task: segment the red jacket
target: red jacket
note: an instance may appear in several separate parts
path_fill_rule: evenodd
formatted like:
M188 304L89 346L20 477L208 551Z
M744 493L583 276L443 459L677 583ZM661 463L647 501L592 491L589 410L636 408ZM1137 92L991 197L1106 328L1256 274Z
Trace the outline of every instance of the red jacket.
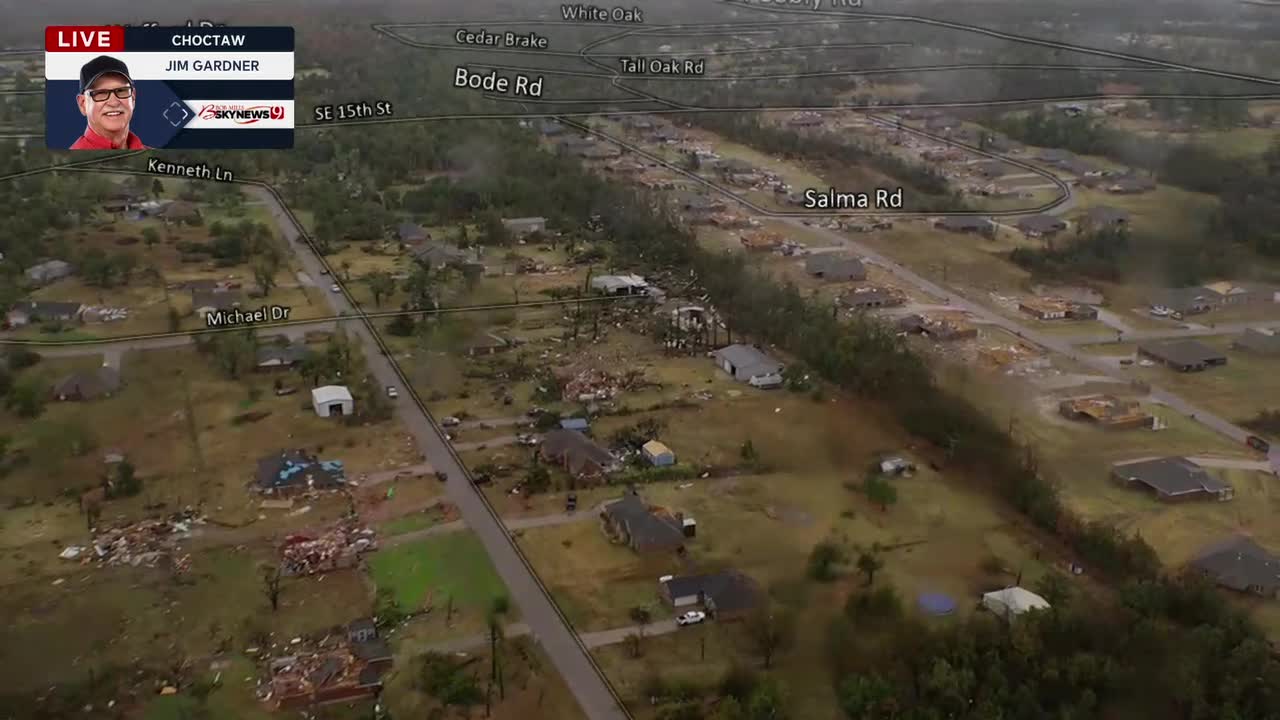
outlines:
M90 128L86 127L84 134L69 148L73 150L101 150L124 149L149 149L131 130L128 134L124 146L114 146L110 140L99 135Z

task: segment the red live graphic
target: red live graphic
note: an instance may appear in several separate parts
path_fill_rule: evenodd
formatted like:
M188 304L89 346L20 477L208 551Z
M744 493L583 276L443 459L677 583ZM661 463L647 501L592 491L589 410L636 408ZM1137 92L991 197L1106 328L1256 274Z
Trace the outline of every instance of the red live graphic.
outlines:
M47 52L119 52L124 50L124 26L47 26L45 33L45 48Z

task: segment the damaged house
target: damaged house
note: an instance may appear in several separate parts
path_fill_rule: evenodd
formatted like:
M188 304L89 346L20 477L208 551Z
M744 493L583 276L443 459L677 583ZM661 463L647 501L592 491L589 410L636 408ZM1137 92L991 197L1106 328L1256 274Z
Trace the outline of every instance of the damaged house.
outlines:
M601 512L606 532L617 541L627 546L637 553L666 552L676 551L682 548L687 537L692 537L695 525L692 519L685 519L682 514L671 514L662 509L650 507L632 488L620 499L605 506Z
M338 490L346 485L344 464L336 460L322 461L300 450L285 450L262 457L258 460L252 486L259 492L269 495L289 495L313 491Z
M539 449L539 454L543 460L558 465L575 478L597 478L617 469L619 465L618 461L608 449L601 446L582 433L574 430L559 429L550 431L543 436Z

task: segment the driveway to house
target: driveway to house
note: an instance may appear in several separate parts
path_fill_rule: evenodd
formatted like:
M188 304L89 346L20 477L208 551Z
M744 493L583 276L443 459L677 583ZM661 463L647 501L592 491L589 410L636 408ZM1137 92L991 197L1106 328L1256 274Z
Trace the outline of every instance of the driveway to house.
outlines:
M1194 324L1181 327L1164 329L1138 330L1129 329L1124 331L1121 341L1130 342L1239 334L1250 328L1259 329L1280 329L1280 321L1253 321L1218 324L1211 326ZM1067 338L1068 343L1076 346L1111 343L1117 340L1116 333L1104 335L1078 336ZM1102 320L1102 311L1099 309L1099 319Z
M1248 470L1270 473L1274 472L1271 463L1266 460L1257 461L1253 460L1212 457L1188 457L1188 459L1202 466L1214 468Z
M518 443L518 436L501 436L484 440L470 442L452 443L455 451L460 452L512 445Z
M640 634L641 628L637 624L600 631L582 633L581 637L586 647L593 648L622 643L632 634ZM448 653L463 652L485 648L489 642L489 637L486 633L466 636L430 644L423 647L425 651ZM660 636L676 632L679 628L674 620L663 620L647 624L643 628L643 637ZM504 628L505 637L512 638L530 634L529 626L523 623L513 623Z
M948 305L957 310L965 311L987 324L994 325L1053 352L1059 353L1114 379L1127 383L1129 379L1115 363L1076 350L1076 344L1088 344L1090 340L1069 339L1038 332L930 280L862 243L836 232L817 226L803 226L801 220L796 218L779 218L783 222L824 235L833 242L841 243L889 270L904 281L939 298L949 299ZM1239 443L1243 443L1250 433L1225 419L1170 392L1152 386L1150 398ZM1213 333L1231 332L1232 325L1225 325L1209 331ZM1100 342L1115 341L1114 333ZM1241 326L1255 326L1259 323L1242 323Z
M393 386L406 390L396 405L398 417L414 438L423 458L438 470L448 474L448 495L457 507L464 522L478 536L514 601L519 605L522 616L590 720L620 720L629 717L583 644L554 605L549 594L516 548L508 530L469 480L455 452L434 420L416 398L402 373L384 353L382 347L372 333L368 321L350 322L346 329L361 343L369 370L380 385ZM248 192L266 203L286 242L310 277L322 277L323 262L306 245L292 219L273 195L264 188L251 187ZM324 294L336 314L354 314L358 313L345 292Z
M470 420L461 422L457 427L459 429L486 429L531 424L534 420L525 414L521 416Z

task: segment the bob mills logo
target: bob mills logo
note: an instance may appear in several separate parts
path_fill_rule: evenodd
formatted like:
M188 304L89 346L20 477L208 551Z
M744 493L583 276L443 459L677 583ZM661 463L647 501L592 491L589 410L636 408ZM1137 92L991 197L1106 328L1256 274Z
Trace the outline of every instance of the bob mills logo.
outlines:
M203 120L229 120L241 125L255 124L261 121L277 121L285 119L285 107L278 105L254 105L250 106L242 104L205 104L199 112L198 117Z

